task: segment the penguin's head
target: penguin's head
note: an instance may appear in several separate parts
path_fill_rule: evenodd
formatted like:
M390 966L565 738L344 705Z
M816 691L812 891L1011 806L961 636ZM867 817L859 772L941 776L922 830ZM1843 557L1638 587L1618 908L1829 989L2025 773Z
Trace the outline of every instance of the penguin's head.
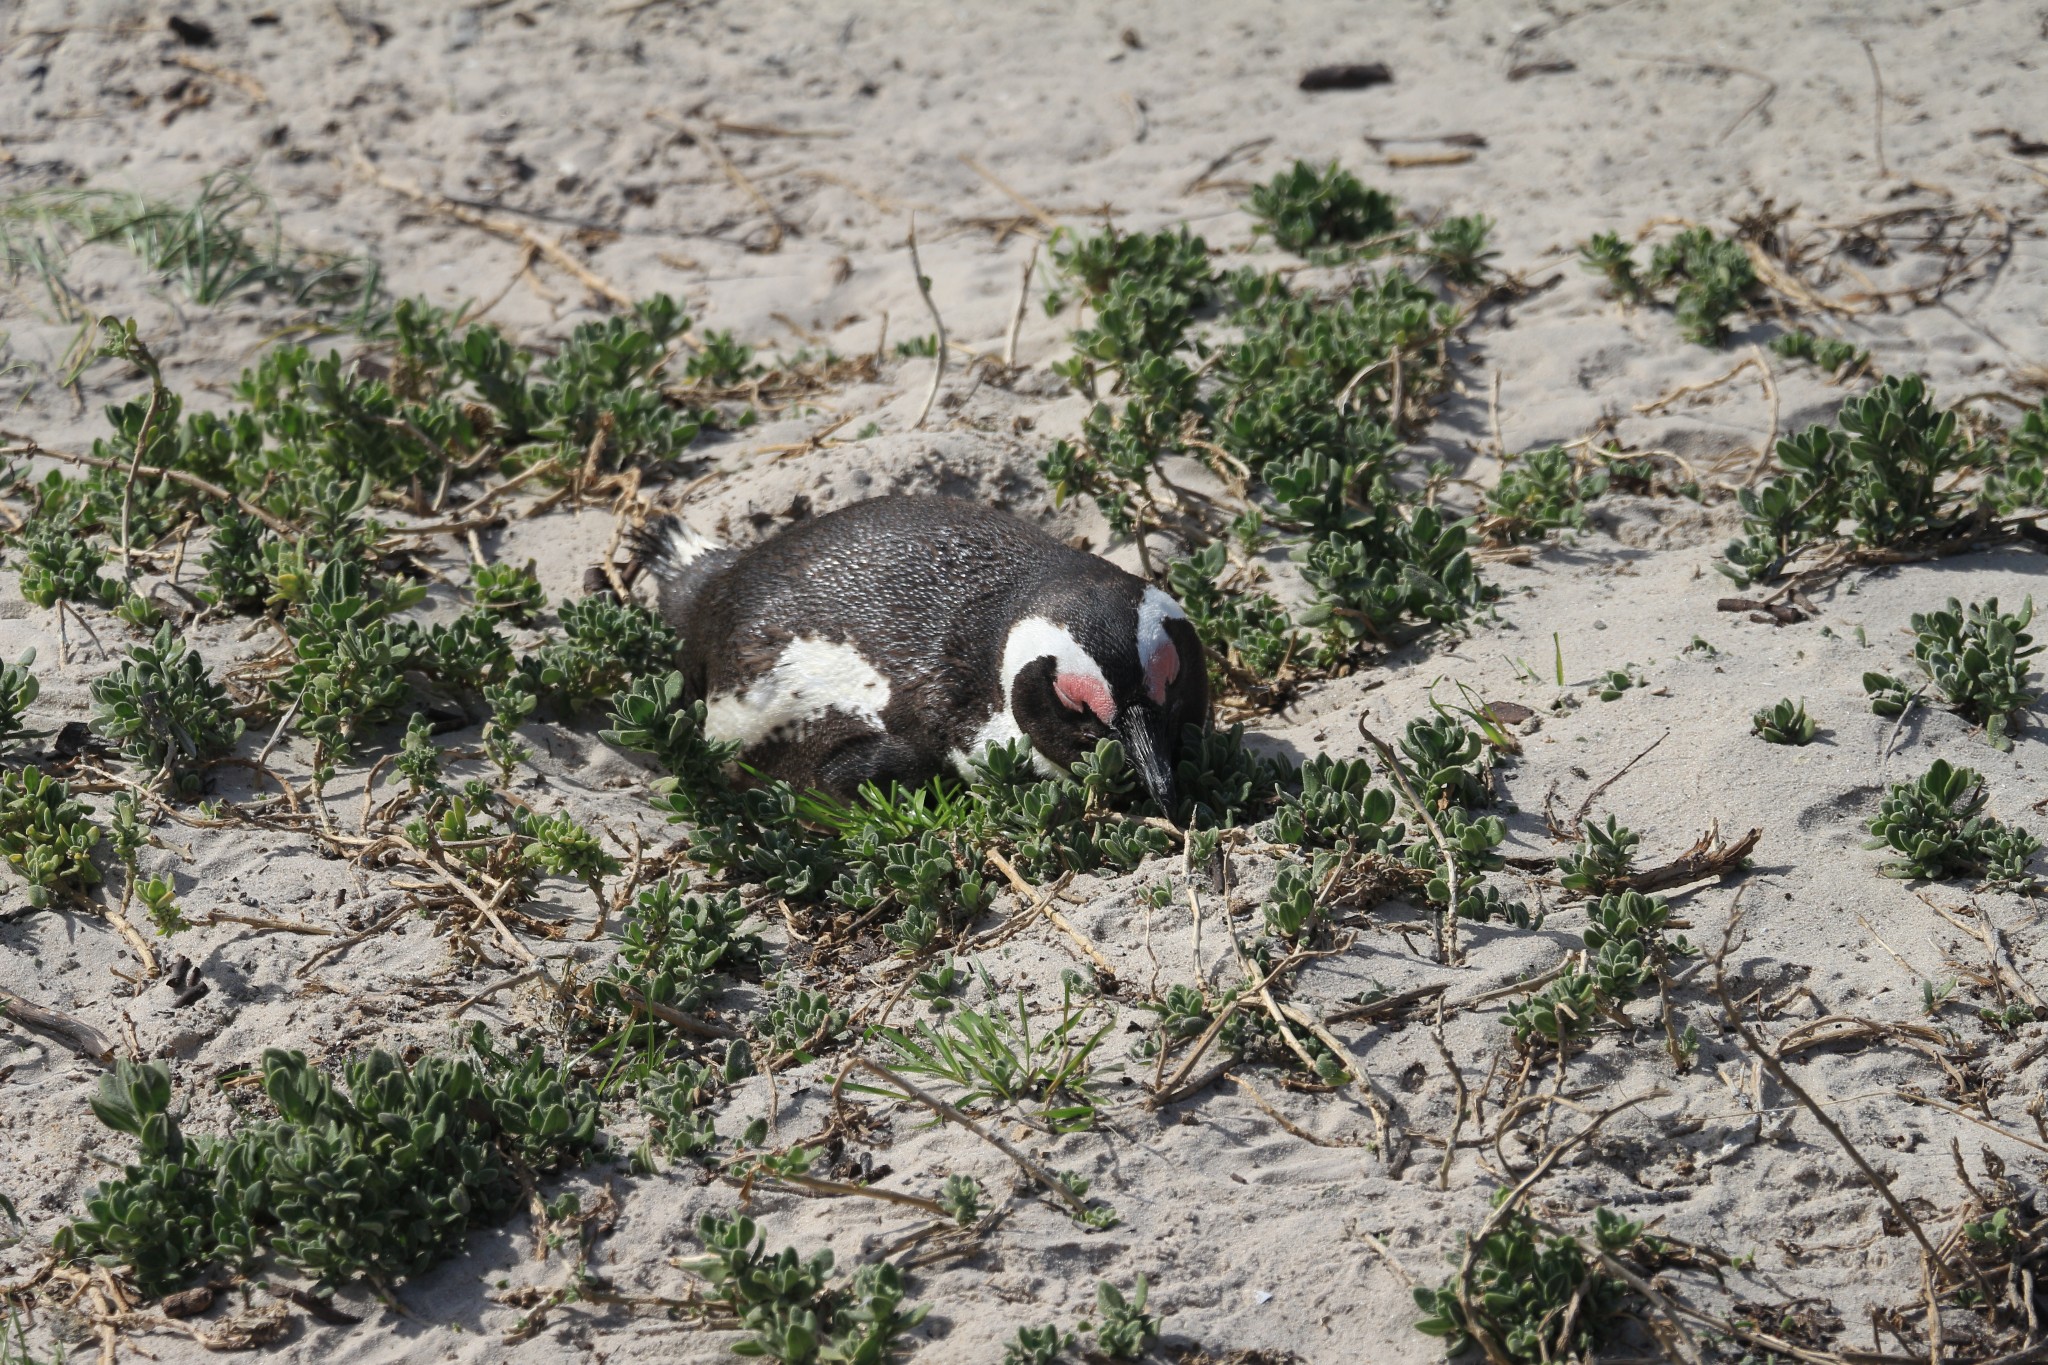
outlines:
M1010 714L1042 758L1063 770L1086 755L1104 738L1118 738L1151 797L1170 812L1175 800L1175 771L1183 724L1203 725L1208 718L1206 663L1199 639L1178 602L1157 588L1119 573L1116 579L1064 585L1049 593L1012 627L1004 648L1003 675Z

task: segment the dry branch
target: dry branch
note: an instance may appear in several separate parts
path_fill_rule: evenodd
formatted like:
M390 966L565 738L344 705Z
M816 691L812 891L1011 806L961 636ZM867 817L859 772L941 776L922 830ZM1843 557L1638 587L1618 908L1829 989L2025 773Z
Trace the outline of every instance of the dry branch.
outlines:
M4 989L0 989L0 1015L26 1028L50 1038L82 1056L105 1064L113 1059L113 1044L99 1030L80 1020L35 1004Z
M634 301L629 294L593 271L567 251L559 241L544 236L507 216L480 212L385 174L358 150L352 153L352 164L358 175L447 217L530 247L593 291L621 308L632 309Z
M0 455L43 456L103 469L121 471L144 477L168 479L185 485L216 499L235 503L242 512L259 520L270 529L285 537L297 537L299 533L296 527L242 497L187 471L164 468L137 463L130 466L118 461L95 456L46 448L31 439L21 445L0 449Z
M1820 1103L1793 1077L1775 1050L1767 1047L1737 1007L1728 989L1725 959L1742 916L1739 901L1731 912L1720 953L1714 958L1716 995L1722 1005L1727 1023L1734 1028L1752 1055L1784 1090L1806 1109L1847 1155L1891 1211L1894 1217L1911 1232L1930 1261L1948 1268L1917 1218L1892 1189L1888 1181L1870 1164L1841 1127Z
M936 331L935 365L931 383L911 428L922 429L940 390L948 362L948 339L943 320L931 295L929 280L923 273L917 245L915 214L910 217L907 243L918 291L933 320Z
M1739 869L1761 838L1761 828L1753 828L1734 842L1718 843L1718 825L1701 835L1693 846L1668 863L1615 879L1605 889L1617 891L1630 890L1646 893L1666 890L1729 874Z
M905 1096L923 1105L943 1118L957 1123L1003 1152L1027 1175L1066 1205L1077 1217L1087 1214L1086 1205L1064 1184L999 1134L980 1124L950 1104L930 1094L887 1068L865 1058L856 1058L854 1063L895 1087Z
M990 847L985 854L1016 891L1041 912L1088 956L1103 977L1113 981L1116 973L1107 958L1036 890L1021 875L1000 851Z
M1284 1130L1295 1137L1316 1146L1328 1148L1354 1148L1362 1145L1356 1142L1337 1141L1319 1137L1301 1128L1272 1107L1249 1080L1235 1073L1227 1073L1227 1078L1243 1090L1250 1101Z

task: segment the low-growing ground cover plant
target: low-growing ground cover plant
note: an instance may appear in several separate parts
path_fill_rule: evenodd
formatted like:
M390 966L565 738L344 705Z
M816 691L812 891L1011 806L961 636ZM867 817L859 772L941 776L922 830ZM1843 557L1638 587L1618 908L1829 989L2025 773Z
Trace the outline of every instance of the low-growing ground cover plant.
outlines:
M12 663L0 664L0 752L31 735L26 722L28 708L40 694L40 684L30 669L35 661L35 650L29 649Z
M1099 1352L1113 1360L1137 1360L1159 1338L1160 1319L1145 1312L1149 1289L1146 1277L1141 1273L1131 1294L1127 1295L1106 1280L1097 1284L1097 1323L1082 1323L1082 1330L1093 1332Z
M1319 169L1299 160L1265 184L1252 188L1246 205L1262 230L1284 249L1305 255L1317 249L1371 250L1395 234L1398 223L1396 203L1390 195L1368 187L1335 162ZM1469 224L1446 231L1446 240L1455 245L1474 235ZM1468 250L1460 253L1469 259L1478 253Z
M90 808L74 797L68 784L34 767L0 769L0 856L27 881L30 904L44 906L57 896L76 900L101 881L101 874L91 855L103 832L92 820Z
M1602 702L1612 702L1618 700L1629 690L1647 686L1646 682L1634 663L1628 663L1618 668L1607 670L1596 684L1594 689Z
M136 646L118 670L93 682L94 730L121 746L125 755L147 772L163 772L181 786L192 786L203 763L230 753L245 728L222 687L209 676L203 663L166 624L149 643Z
M1900 856L1884 868L1889 875L1935 879L1968 875L1991 883L2024 884L2029 880L2027 866L2041 843L2030 831L2004 824L1983 811L1989 800L1979 773L1936 759L1922 777L1893 785L1882 800L1879 814L1870 821L1871 847L1888 849Z
M1565 889L1583 894L1598 894L1624 879L1634 870L1634 854L1641 842L1640 835L1617 822L1611 814L1604 821L1584 825L1581 842L1577 849L1558 856L1559 882Z
M1585 267L1605 277L1611 295L1628 303L1669 302L1683 336L1701 345L1717 346L1726 338L1728 317L1744 309L1759 285L1753 267L1741 243L1716 236L1710 229L1696 226L1687 228L1654 249L1647 271L1638 265L1632 246L1613 233L1597 234L1581 245L1579 258Z
M534 561L530 559L523 567L506 563L477 565L473 571L471 581L473 599L478 607L518 624L530 623L546 606L546 598L536 575Z
M1583 473L1568 451L1558 445L1527 452L1503 470L1496 487L1485 495L1484 508L1489 520L1484 526L1490 536L1510 542L1538 537L1549 530L1581 528L1585 522L1585 505L1606 493L1611 479L1605 468Z
M1817 725L1807 713L1803 702L1785 698L1755 712L1752 719L1752 732L1768 743L1801 746L1811 743L1817 732Z
M1165 573L1217 661L1226 693L1268 695L1277 676L1340 668L1371 650L1465 618L1488 600L1470 558L1468 522L1414 497L1395 480L1401 431L1445 379L1444 337L1457 309L1399 264L1336 293L1298 290L1282 274L1247 268L1224 276L1209 265L1207 244L1183 230L1133 236L1110 229L1088 238L1062 234L1053 255L1093 317L1074 332L1075 357L1056 368L1083 393L1098 396L1105 379L1127 399L1119 412L1104 402L1084 421L1081 440L1057 442L1040 467L1057 497L1091 496L1120 531L1160 528L1185 544ZM1284 248L1319 256L1413 252L1466 276L1479 266L1481 233L1467 224L1430 249L1401 227L1396 204L1340 169L1296 166L1254 192L1252 208ZM1251 508L1226 522L1159 479L1159 460L1176 452L1201 458L1238 489ZM1232 558L1229 546L1279 536L1314 596L1292 619L1259 585L1259 570ZM1211 319L1235 329L1228 340L1208 341Z
M921 1322L929 1308L904 1304L906 1291L900 1270L889 1262L868 1262L843 1279L834 1278L835 1254L828 1248L805 1257L791 1247L769 1254L753 1220L744 1216L726 1218L705 1214L696 1233L705 1253L684 1265L709 1283L749 1335L734 1352L797 1365L818 1361L881 1362L894 1358L894 1340Z
M1944 610L1914 614L1910 621L1916 637L1913 656L1934 688L1965 717L1983 726L1986 741L1999 750L2012 748L2012 736L2039 695L2027 683L2034 670L2029 661L2043 650L2025 630L2034 612L2030 595L2017 613L2000 612L1996 598L1967 606L1952 597Z
M1852 373L1867 371L1871 363L1870 353L1845 340L1796 329L1782 334L1771 341L1771 350L1782 358L1806 361L1840 379Z
M1872 713L1882 718L1895 719L1903 715L1916 698L1917 693L1901 680L1893 676L1872 670L1863 675L1862 684L1870 703Z
M155 612L106 571L111 558L102 541L149 543L192 516L208 527L201 601L214 611L276 612L292 647L284 660L243 679L269 691L270 711L316 742L316 786L415 700L423 678L494 717L488 748L507 778L524 753L512 732L539 701L569 712L600 703L638 672L673 666L673 637L642 608L597 597L563 605L560 634L519 660L493 623L531 621L544 604L530 569L484 566L476 577L477 608L451 625L424 629L408 614L426 593L371 513L374 503L402 495L423 511L423 486L455 475L540 469L556 481L633 466L671 465L696 435L699 414L662 394L662 369L688 321L670 300L657 295L629 315L579 327L556 354L538 362L488 325L458 326L450 313L406 300L390 312L390 376L293 344L267 351L234 387L240 405L222 413L185 413L181 396L164 388L132 325L106 320L104 353L130 357L153 378L149 395L108 409L113 439L98 441L82 478L53 472L25 487L31 512L18 536L25 595L40 604L129 602L139 623ZM235 706L169 626L95 687L96 725L151 779L164 770L183 795L198 795L203 768L229 753L251 708Z
M1883 561L1910 549L1928 556L2006 541L2027 533L2031 522L2014 514L2042 502L2041 454L2023 426L2002 441L1968 436L1955 412L1939 410L1922 376L1887 376L1872 391L1844 402L1831 426L1816 425L1779 441L1774 454L1786 473L1737 494L1744 518L1743 535L1728 545L1721 570L1739 585L1774 582L1790 574L1826 574L1857 563Z
M1475 1247L1452 1253L1453 1264L1471 1260L1469 1291L1459 1284L1459 1276L1436 1288L1417 1287L1412 1294L1426 1316L1416 1323L1417 1330L1444 1340L1446 1356L1457 1357L1485 1339L1489 1352L1520 1365L1600 1351L1640 1312L1641 1299L1625 1280L1609 1272L1577 1235L1546 1229L1518 1205L1497 1218ZM1643 1224L1598 1208L1591 1231L1593 1248L1610 1257L1642 1253L1655 1256L1656 1239L1644 1235Z
M499 1052L480 1024L461 1052L405 1064L376 1051L342 1065L339 1083L294 1052L266 1050L261 1071L263 1093L279 1117L248 1124L229 1138L187 1134L171 1109L172 1077L164 1063L120 1063L103 1079L92 1110L105 1126L137 1140L137 1158L87 1200L84 1216L59 1233L57 1252L128 1267L150 1295L174 1289L211 1264L243 1270L270 1260L309 1276L320 1293L365 1276L387 1282L419 1274L460 1249L470 1227L518 1207L531 1180L576 1164L597 1147L598 1110L589 1089L534 1052L517 1059Z
M1519 1045L1529 1048L1545 1042L1560 1049L1588 1033L1602 1013L1625 1023L1627 1004L1654 990L1659 996L1663 1023L1674 1063L1683 1071L1697 1051L1699 1038L1691 1026L1680 1029L1670 1005L1670 986L1677 963L1695 951L1683 935L1668 938L1664 931L1671 918L1668 904L1660 898L1627 890L1604 895L1590 908L1583 940L1586 956L1570 965L1551 987L1508 1009L1501 1019Z

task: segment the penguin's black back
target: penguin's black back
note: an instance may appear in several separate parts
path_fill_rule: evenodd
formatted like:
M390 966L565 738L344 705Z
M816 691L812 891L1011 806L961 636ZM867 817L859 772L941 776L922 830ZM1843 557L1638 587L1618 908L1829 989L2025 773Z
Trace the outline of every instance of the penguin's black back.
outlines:
M776 667L793 640L814 640L849 646L887 681L890 697L880 716L888 732L918 752L904 775L944 766L948 754L969 748L975 731L1002 705L1002 656L1011 626L1023 615L1053 610L1068 598L1127 603L1129 620L1101 626L1130 638L1145 583L1095 556L1072 548L1007 512L966 500L929 496L891 496L865 501L796 524L694 577L686 594L664 595L664 613L684 637L687 682L697 698L741 693ZM764 771L804 769L855 731L833 723L811 731L787 753L777 744L750 760Z
M729 642L728 652L705 660L707 691L725 691L757 672L794 636L809 636L852 645L892 682L965 670L976 692L993 696L1004 640L1022 605L1051 582L1095 585L1127 580L1133 603L1144 585L1093 555L1072 549L1008 512L964 500L932 496L892 496L865 501L794 525L740 554L705 583L687 633Z

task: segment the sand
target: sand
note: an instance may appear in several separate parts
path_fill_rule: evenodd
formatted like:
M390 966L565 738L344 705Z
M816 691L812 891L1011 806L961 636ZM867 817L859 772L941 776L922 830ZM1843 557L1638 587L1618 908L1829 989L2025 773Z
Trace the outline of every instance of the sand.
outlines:
M1605 430L1739 478L1767 436L1826 418L1845 391L1785 361L1646 415L1637 406L1722 374L1776 329L1749 323L1718 353L1682 342L1666 313L1622 310L1570 258L1592 231L1792 209L1787 233L1922 205L1982 206L2016 228L2011 249L1927 307L1902 296L1837 321L1887 372L1924 371L1945 399L2040 384L2048 343L2048 261L2035 226L2048 176L1990 128L2041 138L2039 7L1620 3L1563 12L1478 3L810 6L312 3L186 5L218 41L185 48L140 0L14 0L0 20L0 192L80 184L180 195L211 170L240 169L273 197L290 238L379 260L392 289L448 303L503 294L490 316L514 335L555 339L596 310L581 284L545 262L519 283L520 246L425 210L357 169L512 213L633 295L674 291L699 320L775 350L822 344L848 355L930 330L903 245L912 213L934 299L957 347L1000 355L1031 240L1051 223L1190 224L1219 246L1249 243L1242 187L1299 158L1343 161L1423 215L1482 212L1497 219L1498 264L1534 287L1472 328L1423 453L1484 486L1510 452ZM1985 947L1933 909L1978 905L2025 976L2040 979L2041 921L2032 900L1884 879L1862 830L1883 789L1940 756L1982 770L1999 816L2048 828L2041 726L1998 754L1948 712L1920 712L1897 736L1864 705L1860 675L1905 665L1907 616L1953 597L2015 601L2046 583L2038 554L1997 552L1853 577L1819 598L1814 619L1781 628L1715 609L1732 504L1613 496L1587 531L1485 571L1504 590L1495 612L1252 722L1260 746L1293 757L1361 752L1360 721L1389 734L1454 680L1540 714L1500 776L1516 855L1553 856L1544 795L1568 812L1655 740L1658 745L1591 805L1643 833L1645 863L1678 854L1707 829L1764 831L1747 875L1673 894L1695 940L1717 945L1738 892L1747 911L1730 986L1763 1001L1768 1036L1830 1013L1921 1024L1923 979L1962 981L1937 1019L1996 1125L2031 1135L2043 1026L1988 1030ZM1410 1299L1533 1150L1416 1145L1399 1170L1367 1147L1374 1121L1355 1093L1297 1094L1253 1076L1291 1134L1228 1083L1158 1112L1143 1107L1132 1000L1198 975L1186 905L1150 911L1137 893L1178 863L1070 884L1062 909L1116 967L1110 1118L1099 1131L1026 1144L1055 1166L1087 1172L1124 1221L1085 1233L1044 1200L1022 1196L980 1254L916 1271L916 1360L995 1361L1018 1325L1087 1316L1097 1280L1149 1279L1170 1350L1323 1362L1437 1359ZM1680 1009L1703 1037L1698 1067L1674 1075L1650 1006L1572 1059L1563 1092L1586 1110L1649 1094L1544 1182L1535 1206L1574 1227L1598 1204L1750 1260L1723 1276L1673 1271L1663 1283L1707 1311L1838 1318L1840 1347L1868 1345L1873 1312L1902 1315L1880 1349L1923 1357L1920 1256L1834 1140L1752 1065L1696 982ZM194 1127L230 1119L214 1076L282 1043L319 1057L447 1040L451 1005L497 980L411 918L305 971L325 941L220 922L158 947L202 966L213 993L181 1010L163 985L132 995L133 954L100 917L24 909L17 886L0 899L0 984L172 1061ZM912 430L933 362L896 359L804 412L717 440L690 520L737 535L882 492L941 491L1000 503L1135 562L1088 508L1053 508L1033 465L1086 411L1048 370L1071 323L1031 305L1008 389L951 369L926 429ZM722 1360L732 1338L605 1305L573 1305L520 1345L504 1288L561 1283L517 1218L384 1304L349 1290L355 1327L295 1319L271 1355L285 1361ZM2039 1146L1894 1097L1902 1087L1955 1099L1936 1063L1907 1047L1865 1043L1801 1052L1795 1072L1938 1236L1964 1196L1949 1149L1996 1151L2031 1189ZM125 1147L86 1112L99 1068L20 1028L0 1028L0 1183L27 1223L0 1270L15 1279ZM144 868L173 876L187 910L296 917L347 932L403 902L304 840L165 826ZM1434 964L1419 912L1382 906L1347 951L1302 971L1294 999L1320 1015L1358 991L1446 982L1455 999L1546 970L1577 945L1583 912L1532 884L1554 912L1540 931L1466 927L1463 966ZM213 405L276 324L262 304L196 308L109 246L72 263L85 308L135 316L176 388ZM623 1293L679 1295L698 1215L735 1207L737 1193L684 1165L649 1177L596 1167L562 1186L619 1201L593 1269ZM135 381L103 361L69 393L56 380L74 333L25 282L0 298L0 427L78 449ZM643 800L650 770L582 727L535 723L528 798L664 845L675 834ZM1454 1081L1424 1022L1334 1027L1413 1137L1443 1139L1454 1119ZM874 1101L885 1186L929 1195L952 1172L1009 1190L1015 1168L974 1136ZM17 596L0 573L0 657L37 649L40 727L86 718L103 655ZM876 1202L761 1195L751 1207L774 1243L872 1255L921 1220ZM613 532L608 509L520 517L483 539L492 559L535 561L552 598L574 594ZM725 1133L771 1111L783 1142L818 1133L828 1119L831 1060L744 1086L719 1119ZM987 957L995 981L1051 1006L1073 945L1041 925ZM1451 1017L1444 1044L1475 1091L1506 1046L1502 1000ZM1751 710L1801 696L1823 729L1811 748L1773 749L1748 734ZM1363 92L1299 93L1300 70L1323 60L1386 61L1395 81ZM1837 280L1837 295L1929 284L1941 260L1907 251ZM1386 155L1443 151L1445 143L1384 141L1460 133L1485 137L1468 161L1393 170ZM232 622L194 638L215 669L271 648ZM541 998L516 989L471 1012L501 1028L542 1019ZM1648 683L1604 704L1587 687L1627 663ZM207 1355L178 1334L135 1339L162 1362ZM1270 858L1240 862L1240 912L1272 876ZM564 882L547 900L587 924L589 894ZM1212 920L1198 971L1233 979ZM359 769L329 789L346 823L360 806ZM839 444L773 455L843 417ZM1585 1121L1560 1107L1551 1137Z

